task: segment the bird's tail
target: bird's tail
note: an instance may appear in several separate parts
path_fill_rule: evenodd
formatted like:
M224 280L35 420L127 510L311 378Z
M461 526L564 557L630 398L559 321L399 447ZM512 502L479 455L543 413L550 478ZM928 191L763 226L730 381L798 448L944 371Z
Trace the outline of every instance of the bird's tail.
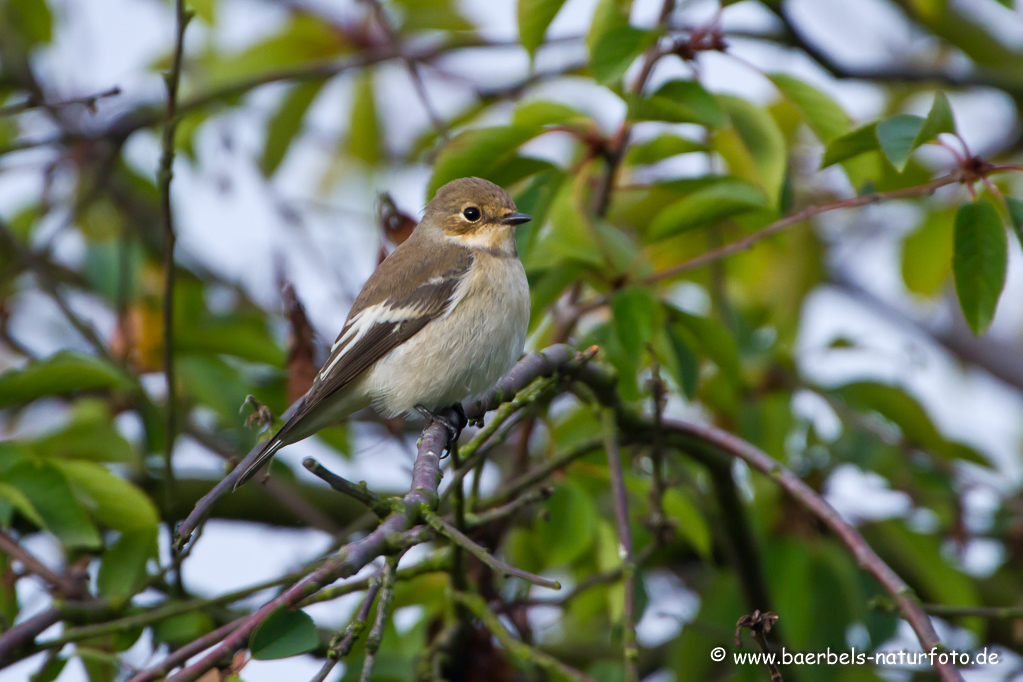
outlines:
M233 484L232 490L236 490L256 475L263 466L267 464L274 454L285 444L279 433L269 440L260 452L252 462L245 466L240 475Z

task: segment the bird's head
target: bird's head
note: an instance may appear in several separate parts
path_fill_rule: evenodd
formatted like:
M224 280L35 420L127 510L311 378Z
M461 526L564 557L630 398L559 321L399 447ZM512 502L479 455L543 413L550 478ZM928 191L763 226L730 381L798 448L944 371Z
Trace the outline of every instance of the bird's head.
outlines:
M518 211L511 198L505 190L493 183L479 178L471 177L454 180L441 187L426 208L422 224L441 231L446 238L456 243L471 247L514 252L514 231L516 226L529 221L531 217Z

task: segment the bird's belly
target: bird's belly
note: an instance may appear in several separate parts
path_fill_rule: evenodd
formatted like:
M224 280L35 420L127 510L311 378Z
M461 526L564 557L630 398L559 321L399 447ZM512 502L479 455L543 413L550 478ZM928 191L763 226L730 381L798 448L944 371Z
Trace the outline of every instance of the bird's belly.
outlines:
M475 274L466 294L449 315L432 321L421 331L377 362L366 377L370 396L378 410L392 416L410 412L417 404L436 411L482 393L508 372L522 353L529 320L529 292L524 272L517 258L494 258L488 267Z

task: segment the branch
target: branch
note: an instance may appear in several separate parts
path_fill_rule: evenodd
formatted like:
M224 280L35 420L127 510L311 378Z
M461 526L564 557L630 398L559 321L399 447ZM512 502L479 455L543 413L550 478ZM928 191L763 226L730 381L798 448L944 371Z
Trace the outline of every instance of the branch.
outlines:
M189 659L222 639L236 629L245 618L238 618L198 638L176 650L157 665L141 672L132 677L128 682L150 682L165 677L175 668L183 664Z
M873 575L894 600L902 617L913 629L925 651L943 646L928 617L910 588L873 550L856 529L851 526L816 492L783 465L753 445L712 425L662 419L661 426L666 435L673 435L683 449L709 450L711 454L721 453L740 459L776 482L799 503L829 527L849 550L861 566ZM618 399L613 374L591 364L581 368L577 375L602 403L617 410L621 428L640 433L645 440L653 439L654 426L651 421L627 412ZM938 673L945 682L962 682L962 677L954 665L937 661L935 665Z
M937 189L969 180L961 171L957 170L923 185L891 191L865 194L826 204L810 206L794 213L740 239L708 251L693 258L642 278L636 282L642 285L650 285L748 249L757 243L817 215L836 210L866 206L887 201L933 194Z
M549 376L559 371L569 372L585 363L590 356L578 353L568 345L557 345L527 355L515 365L506 377L500 381L481 399L471 404L462 404L470 420L480 418L503 403L513 399L517 393L535 379L542 376ZM233 471L226 476L206 495L202 498L177 530L179 544L185 542L198 525L209 513L214 503L233 488L235 482L246 468L257 458L261 451L261 446L257 444ZM283 414L281 419L287 419L300 401Z
M507 504L491 508L479 513L467 513L465 521L466 525L469 529L486 525L496 521L510 517L522 509L540 501L548 499L555 491L550 485L542 485L526 491Z
M176 436L176 387L174 367L174 340L173 325L175 272L174 261L175 234L172 211L170 191L173 174L173 164L175 153L175 134L177 126L177 100L182 66L184 35L193 13L185 10L183 0L175 0L176 31L171 68L164 76L167 94L165 118L162 139L162 153L157 174L161 204L164 244L163 264L165 272L163 307L163 361L166 384L166 416L164 454L164 475L167 485L165 492L165 507L170 507L170 502L175 496L175 488L172 458L174 443Z
M389 506L382 497L369 490L365 482L354 484L342 477L330 471L313 458L305 458L302 463L305 468L331 486L334 490L346 495L359 502L375 513L380 518L385 518L390 510Z
M50 608L10 628L0 636L0 668L13 660L18 650L29 644L40 634L52 625L61 621L61 612L55 608Z
M665 419L663 423L666 430L679 436L691 446L712 448L742 460L776 482L798 502L831 529L850 551L861 567L873 575L894 600L902 617L913 629L925 651L943 646L928 617L910 588L873 550L856 529L850 525L816 492L784 466L748 442L712 426ZM938 674L947 682L963 682L960 673L952 664L935 662Z
M513 637L503 625L497 615L492 612L480 596L456 591L452 596L459 603L472 612L512 655L537 667L554 676L567 679L573 682L597 682L594 678L561 662L555 658Z
M369 585L359 609L355 617L346 628L343 635L335 635L327 652L327 660L310 682L324 682L327 676L339 660L347 656L365 627L373 603L380 589L380 574L368 580Z
M399 581L410 580L425 574L449 571L451 566L450 552L445 549L435 553L417 564L398 570L395 577ZM370 577L325 589L303 601L301 606L330 601L342 596L365 590L373 589L376 578Z
M85 593L85 586L77 581L54 572L33 555L22 547L4 531L0 530L0 551L6 554L13 559L21 562L25 570L39 577L52 588L67 598L83 597Z
M495 557L436 514L430 511L424 511L424 517L427 523L439 533L447 537L457 545L463 548L482 562L502 575L517 577L537 585L557 590L562 587L558 581L548 579L509 565Z
M526 473L510 482L502 489L485 501L483 506L490 507L506 504L517 499L522 492L547 478L550 474L565 468L574 461L583 457L602 447L602 442L600 438L593 438L580 443L566 453L542 465L533 471Z
M638 682L638 651L635 626L635 579L636 565L629 519L628 495L626 488L613 411L605 410L602 416L605 448L607 453L608 465L619 540L619 554L622 561L622 574L624 585L624 606L622 618L625 682Z
M396 567L400 557L391 555L387 560L380 580L382 584L375 620L366 640L366 652L360 677L360 682L369 682L376 654L381 643L388 612L394 596Z
M83 106L94 113L96 106L96 102L102 99L113 97L121 94L121 88L114 87L100 93L52 102L47 102L31 96L23 102L6 106L0 108L0 117L16 115L36 108L55 109L79 105Z
M603 177L594 198L594 208L596 216L603 216L609 208L619 166L624 158L630 141L631 133L631 124L626 119L614 136L614 140L607 152L607 166ZM666 54L656 43L645 51L640 71L631 87L632 94L641 94L657 61ZM675 0L663 0L657 22L657 28L666 26L669 18L675 8Z
M374 530L363 538L342 547L336 555L295 585L265 604L252 614L203 657L171 678L174 682L191 682L215 665L218 660L242 648L251 632L273 611L282 606L296 606L335 580L351 576L378 556L393 553L432 538L433 534L415 526L424 513L436 509L440 476L439 457L448 444L448 432L441 424L431 423L425 431L419 445L409 492L396 504L397 508ZM584 365L588 357L565 345L558 345L526 356L482 398L465 409L470 418L478 418L512 397L539 376L551 375L558 371L573 371ZM198 522L222 493L229 489L244 467L240 465L199 502L183 525ZM258 456L258 449L250 453L247 458Z

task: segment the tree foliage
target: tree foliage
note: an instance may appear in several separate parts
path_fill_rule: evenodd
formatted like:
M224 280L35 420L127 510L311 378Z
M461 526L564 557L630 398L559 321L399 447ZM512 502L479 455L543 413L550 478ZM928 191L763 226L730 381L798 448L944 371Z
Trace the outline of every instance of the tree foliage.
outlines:
M564 2L518 0L515 41L488 38L452 0L365 0L342 18L288 3L275 30L241 47L224 47L213 37L231 17L219 0L189 0L167 14L165 56L150 66L166 77L169 102L111 87L82 96L62 94L63 80L39 66L67 18L44 0L0 0L0 181L31 168L37 181L0 210L0 664L43 682L84 670L90 682L160 679L244 680L259 661L312 655L332 679L554 679L628 681L663 672L678 680L769 679L768 667L711 660L712 648L734 649L741 617L746 646L808 652L908 648L937 641L925 612L943 621L956 649L1023 652L1023 519L1018 472L938 413L939 400L861 362L879 351L868 338L833 337L811 348L814 296L836 291L888 319L878 334L905 327L965 376L985 371L1018 401L1023 388L1023 352L996 322L999 310L1019 305L1008 274L1023 235L1018 119L972 151L954 105L977 92L996 92L1018 107L1022 58L962 3L879 1L922 39L880 68L851 68L810 37L789 0L727 3L714 16L665 0L657 18L635 11L630 0L599 0L583 34L566 37L555 30ZM201 531L175 541L174 530L218 481L178 466L185 441L231 468L309 383L323 349L282 267L284 314L204 256L174 246L190 197L174 194L174 173L195 172L214 125L264 106L262 134L245 165L275 197L302 140L317 139L318 176L306 199L326 202L369 179L381 191L402 174L420 177L423 201L448 180L474 174L505 186L533 221L519 230L519 250L532 292L530 355L473 416L487 416L439 463L445 432L435 426L423 436L411 490L375 490L339 479L312 459L303 470L275 460L267 480L220 498L205 519L327 531L337 540L321 558L265 583L200 597L181 575ZM824 500L853 471L864 499L898 490L905 511L842 519ZM891 291L866 287L846 269L850 240L873 239L899 247L873 270ZM377 200L378 220L336 226L400 244L416 221L388 196ZM704 77L716 60L728 61L771 90L767 99L739 96ZM883 666L782 667L789 680L881 680ZM868 86L879 102L877 116L856 121L836 99L836 83L852 80ZM308 606L358 593L361 604L338 633L317 623ZM486 53L529 62L517 79L497 83L471 56ZM813 78L744 55L764 45L814 63ZM316 436L321 446L351 459L358 443L351 429L339 425ZM274 221L297 233L312 209L281 200ZM130 145L162 135L160 164L140 169ZM730 30L732 15L755 6L764 31ZM656 636L664 607L684 598L694 606ZM997 555L986 570L972 569L967 557L981 546ZM413 107L421 114L413 136L394 132ZM345 121L338 131L319 128L318 107ZM989 12L1010 16L1012 1L976 0ZM404 80L400 99L381 85L397 68ZM393 612L416 606L411 626L396 627ZM579 61L550 57L569 44ZM397 433L418 433L417 425L389 424Z

